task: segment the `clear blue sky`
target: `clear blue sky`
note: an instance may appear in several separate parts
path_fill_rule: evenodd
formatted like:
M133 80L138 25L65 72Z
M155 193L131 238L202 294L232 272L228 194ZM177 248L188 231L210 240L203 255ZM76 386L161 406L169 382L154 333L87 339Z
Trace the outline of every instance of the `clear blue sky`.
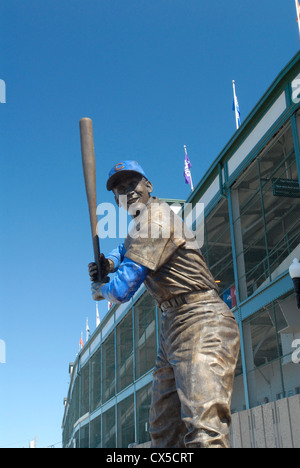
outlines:
M183 178L184 144L191 160L194 184L198 182L236 130L232 108L232 82L234 78L243 121L277 75L299 49L299 41L294 0L266 0L214 2L199 0L41 0L2 0L0 8L0 78L7 83L6 104L0 104L0 220L0 338L6 342L7 364L0 364L0 447L25 447L37 435L38 448L61 442L61 425L63 414L63 401L68 389L68 363L75 359L81 332L88 316L91 331L95 330L95 305L91 298L87 266L92 257L89 220L82 173L78 121L87 115L93 119L97 162L98 202L111 201L111 194L106 191L105 184L109 169L123 158L139 160L153 183L155 196L186 199L190 192ZM103 240L101 247L105 254L117 244L117 240ZM108 307L104 303L101 313Z

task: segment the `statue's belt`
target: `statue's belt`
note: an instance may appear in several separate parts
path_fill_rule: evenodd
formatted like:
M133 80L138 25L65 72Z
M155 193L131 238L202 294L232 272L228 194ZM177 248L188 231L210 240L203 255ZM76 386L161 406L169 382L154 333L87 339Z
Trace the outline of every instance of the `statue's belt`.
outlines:
M210 292L215 295L215 290L204 290L200 291L195 291L190 293L177 295L167 301L161 302L160 307L163 312L169 309L174 308L181 306L185 304L191 304L196 302L202 298L203 298L203 294Z

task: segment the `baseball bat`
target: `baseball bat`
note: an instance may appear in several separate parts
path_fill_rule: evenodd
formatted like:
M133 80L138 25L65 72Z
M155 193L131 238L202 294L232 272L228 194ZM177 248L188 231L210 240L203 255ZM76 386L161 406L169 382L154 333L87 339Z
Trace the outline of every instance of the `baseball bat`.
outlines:
M84 178L89 211L93 246L94 257L98 272L98 281L102 283L102 277L101 268L99 260L100 252L100 246L97 228L97 215L96 178L95 153L94 148L93 127L91 118L82 118L79 123L80 131L81 149L83 169Z

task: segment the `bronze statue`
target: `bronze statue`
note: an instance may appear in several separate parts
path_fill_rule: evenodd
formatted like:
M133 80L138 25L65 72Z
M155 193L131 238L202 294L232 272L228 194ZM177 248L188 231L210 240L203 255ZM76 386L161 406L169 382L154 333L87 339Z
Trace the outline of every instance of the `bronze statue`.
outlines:
M97 267L94 262L89 265L93 297L95 301L104 298L117 303L128 301L143 282L161 309L162 325L159 350L154 370L150 416L151 447L156 448L230 448L229 426L231 421L230 407L234 376L239 350L239 329L232 312L219 297L216 284L207 266L192 232L188 230L181 220L166 203L151 195L153 188L142 168L134 161L122 161L110 171L106 189L113 191L117 203L127 209L135 221L135 225L123 244L105 257L101 255L102 274L117 273L111 282L97 283Z

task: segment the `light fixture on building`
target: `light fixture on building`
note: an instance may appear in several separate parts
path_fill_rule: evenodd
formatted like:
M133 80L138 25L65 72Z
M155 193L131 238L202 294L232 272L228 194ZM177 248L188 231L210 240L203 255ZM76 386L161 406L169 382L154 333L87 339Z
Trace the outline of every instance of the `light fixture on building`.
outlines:
M294 288L296 293L297 303L298 309L300 309L300 264L299 259L295 258L292 263L289 269L289 272L294 284Z

